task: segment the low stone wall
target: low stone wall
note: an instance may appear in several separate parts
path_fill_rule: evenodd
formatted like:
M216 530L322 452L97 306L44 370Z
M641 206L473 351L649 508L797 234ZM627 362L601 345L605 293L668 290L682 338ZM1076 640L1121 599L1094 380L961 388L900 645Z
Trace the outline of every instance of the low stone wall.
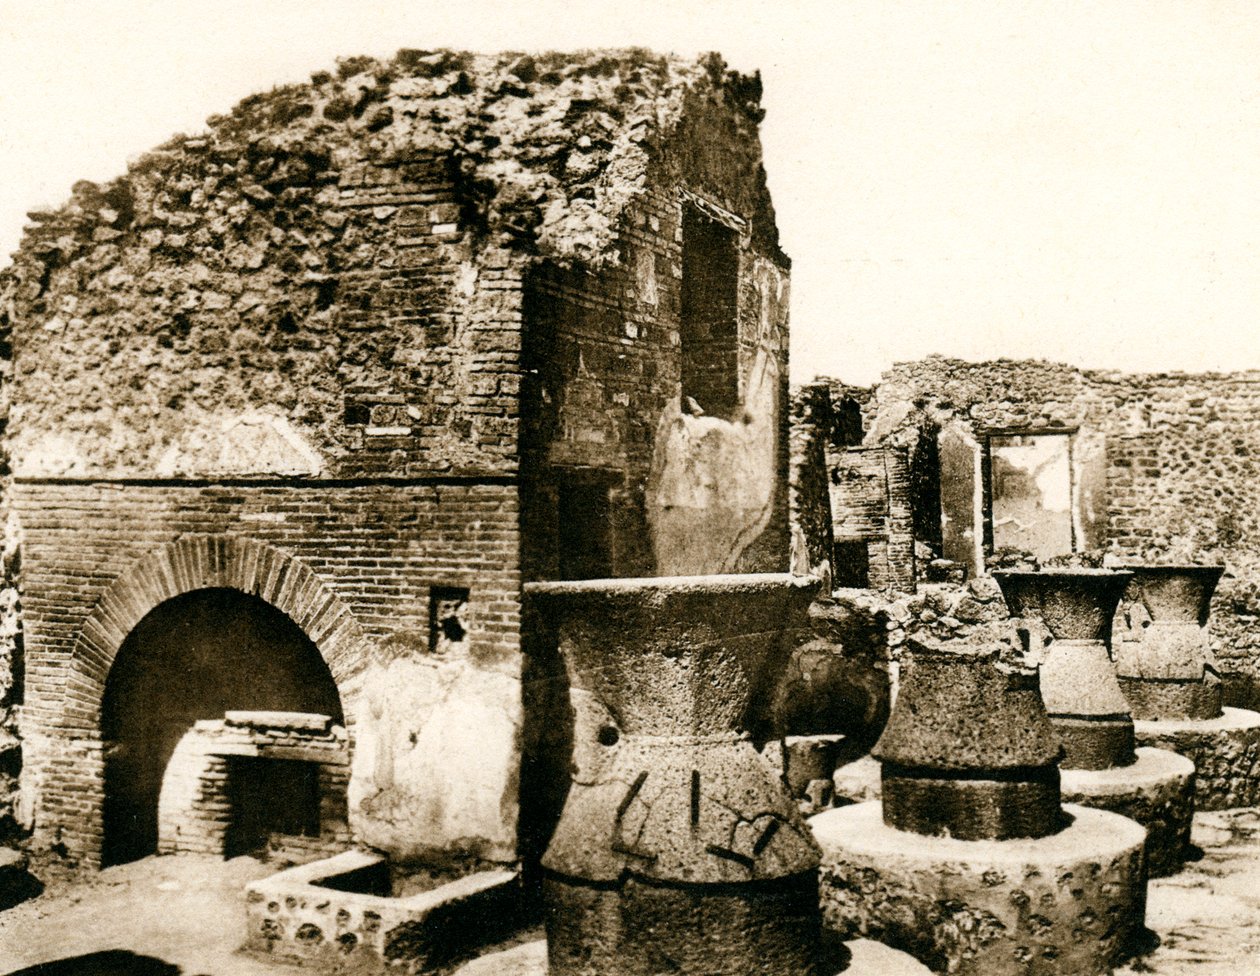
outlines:
M502 937L517 923L520 895L516 871L497 870L474 873L406 897L393 897L390 866L380 855L349 850L334 857L290 869L246 886L246 950L296 961L339 961L354 966L354 972L414 972L449 963L464 951Z

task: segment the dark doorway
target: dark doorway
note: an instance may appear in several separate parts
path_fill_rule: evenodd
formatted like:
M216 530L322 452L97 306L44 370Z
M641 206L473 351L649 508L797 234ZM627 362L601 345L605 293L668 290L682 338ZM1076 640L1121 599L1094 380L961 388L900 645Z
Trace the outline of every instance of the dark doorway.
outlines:
M561 579L574 580L607 578L613 576L612 521L608 479L597 474L584 476L576 473L563 475L559 478L557 505L559 574Z
M312 712L329 715L339 724L343 719L337 687L317 648L288 616L261 599L236 590L216 587L185 594L160 604L140 621L123 643L107 679L102 707L102 734L105 744L104 865L133 861L156 851L158 798L165 768L178 741L198 720L221 718L226 710L267 710Z
M320 829L320 797L319 768L318 763L253 757L235 757L229 760L229 796L232 818L226 841L226 857L265 850L272 835L317 837Z

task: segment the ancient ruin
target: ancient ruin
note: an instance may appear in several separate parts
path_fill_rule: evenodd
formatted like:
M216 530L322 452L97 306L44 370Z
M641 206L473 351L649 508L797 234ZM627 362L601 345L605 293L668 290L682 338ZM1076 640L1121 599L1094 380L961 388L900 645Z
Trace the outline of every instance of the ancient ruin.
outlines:
M522 809L518 787L563 768L545 710L552 699L519 606L522 580L786 569L786 259L778 248L756 137L757 82L728 73L717 59L687 61L634 52L532 58L405 50L389 62L353 58L303 84L250 98L199 135L171 140L107 186L80 184L66 208L38 214L3 284L4 326L11 337L9 545L22 548L23 823L85 861L115 863L156 850L158 797L169 758L188 729L235 709L322 713L347 729L350 776L344 797L353 837L402 860L510 864L556 811ZM243 651L275 663L200 667L197 689L172 683L190 646L167 635L180 619L215 621L191 646L209 648L230 619ZM133 711L137 699L168 714L159 730Z
M35 212L11 267L0 270L0 843L0 910L39 896L45 874L64 891L186 859L220 880L249 966L329 971L593 976L922 973L1094 976L1156 946L1146 927L1147 881L1186 870L1195 810L1260 805L1260 503L1251 417L1260 416L1260 376L1127 376L1038 363L898 363L875 388L822 380L788 393L789 275L761 159L761 81L722 62L629 50L495 55L404 49L391 59L349 58L301 83L259 94L141 157L110 183L76 183L65 206ZM183 882L161 881L143 912L181 896Z
M1221 716L1221 693L1219 669L1211 647L1207 626L1212 595L1224 571L1224 566L1178 566L1162 564L1127 564L1122 568L1132 576L1131 593L1126 595L1122 628L1115 645L1117 674L1135 720L1213 719Z

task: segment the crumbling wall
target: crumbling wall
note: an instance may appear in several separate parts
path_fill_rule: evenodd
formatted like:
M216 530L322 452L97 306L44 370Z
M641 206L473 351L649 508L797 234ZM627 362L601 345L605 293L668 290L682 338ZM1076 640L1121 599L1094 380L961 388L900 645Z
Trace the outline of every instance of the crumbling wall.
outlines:
M788 259L780 252L757 139L759 88L757 81L723 73L720 62L708 61L707 76L688 90L673 125L655 137L647 129L633 129L631 138L653 147L652 164L639 184L622 188L634 196L616 227L617 247L610 261L541 264L527 282L526 382L522 407L527 537L557 537L556 482L566 478L593 479L609 492L610 574L620 576L783 570L787 559L787 355ZM737 249L735 360L740 408L730 416L679 397L682 370L680 327L685 212L697 211L735 237ZM527 575L542 578L564 575L562 555L542 547L527 555Z
M320 475L341 477L507 472L515 470L521 269L534 255L596 263L609 260L617 221L628 200L641 192L649 148L683 108L684 90L714 68L636 51L538 57L405 51L392 60L344 59L337 73L247 99L199 136L175 138L107 185L78 184L69 205L35 214L12 271L18 362L11 447L19 475L46 476Z
M21 612L19 527L14 519L5 517L0 530L0 844L12 841L24 834L27 817L20 800L20 776L22 761L20 738L20 712L25 693L25 660ZM0 431L8 425L12 373L11 340L14 313L13 294L15 282L11 275L0 271ZM12 482L8 451L0 439L0 512L6 512Z
M1232 702L1245 705L1260 703L1260 639L1254 625L1260 617L1260 408L1260 373L1212 374L1128 374L1111 371L1089 371L1043 361L999 361L975 363L932 357L918 362L899 364L885 374L864 408L867 445L911 445L926 426L958 431L975 440L992 430L1073 431L1074 516L1078 550L1104 550L1111 557L1163 561L1224 562L1227 568L1214 600L1211 625Z

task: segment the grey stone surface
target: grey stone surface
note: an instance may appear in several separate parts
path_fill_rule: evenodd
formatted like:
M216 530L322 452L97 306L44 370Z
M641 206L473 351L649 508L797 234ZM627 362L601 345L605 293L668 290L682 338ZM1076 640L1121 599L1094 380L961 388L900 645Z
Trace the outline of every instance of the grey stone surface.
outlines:
M1098 770L1064 770L1060 776L1063 802L1107 810L1134 820L1147 829L1146 852L1147 871L1150 877L1163 877L1179 871L1190 853L1190 832L1194 812L1195 770L1192 761L1167 749L1138 748L1136 763L1126 767Z
M768 575L607 580L527 585L528 596L555 628L568 673L575 716L573 776L563 812L542 862L551 972L570 974L741 973L756 965L761 972L792 976L810 971L818 956L817 846L774 768L757 753L741 727L754 693L787 657L784 631L800 625L817 584L813 580Z
M1260 712L1226 707L1219 719L1192 721L1140 721L1135 723L1135 731L1139 745L1169 750L1190 758L1196 769L1195 807L1201 811L1260 805Z
M911 834L885 826L877 802L830 810L809 821L824 851L821 884L825 925L842 938L860 936L877 939L909 952L935 971L978 976L1101 976L1125 956L1142 929L1145 899L1143 860L1144 829L1127 819L1104 811L1069 806L1072 824L1056 835L1034 839L976 842Z
M882 763L883 816L888 825L922 834L936 834L971 840L1043 836L1059 829L1058 742L1038 693L1036 675L999 666L997 650L948 650L912 644L914 651L904 668L901 689L886 729L871 754Z
M855 939L843 943L843 957L838 968L822 967L818 976L839 976L843 973L853 976L928 976L932 971L907 954L867 939ZM545 940L536 940L477 959L456 970L453 976L548 976L547 946Z
M1220 716L1222 692L1218 663L1212 650L1207 627L1212 596L1225 567L1131 564L1122 567L1133 574L1119 618L1123 626L1113 644L1120 685L1130 702L1134 719L1208 719Z

